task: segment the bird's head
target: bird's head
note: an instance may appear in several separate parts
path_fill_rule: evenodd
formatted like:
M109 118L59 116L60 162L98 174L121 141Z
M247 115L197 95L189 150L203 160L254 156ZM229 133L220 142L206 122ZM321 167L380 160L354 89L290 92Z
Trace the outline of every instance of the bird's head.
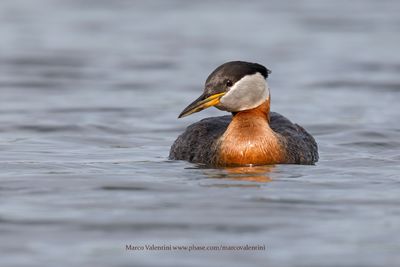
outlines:
M259 64L240 61L232 61L224 64L215 69L208 77L205 83L205 87L202 95L183 110L179 117L184 117L212 106L214 106L221 110L232 112L237 112L254 108L260 105L269 98L269 89L266 80L271 71Z

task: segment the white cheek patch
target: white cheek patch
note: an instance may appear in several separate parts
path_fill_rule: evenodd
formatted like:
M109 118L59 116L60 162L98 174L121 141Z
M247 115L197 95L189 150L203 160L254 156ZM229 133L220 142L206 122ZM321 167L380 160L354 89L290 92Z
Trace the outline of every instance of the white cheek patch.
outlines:
M234 84L228 92L220 99L220 103L218 106L218 108L231 112L236 112L251 109L256 107L260 105L268 99L269 95L269 89L265 79L259 72L255 74L245 76Z

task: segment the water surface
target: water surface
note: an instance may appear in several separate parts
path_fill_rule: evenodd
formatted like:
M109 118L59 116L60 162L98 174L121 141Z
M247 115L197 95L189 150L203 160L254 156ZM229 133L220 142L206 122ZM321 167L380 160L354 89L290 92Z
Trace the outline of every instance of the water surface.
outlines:
M279 1L199 1L49 1L2 0L0 5L0 249L2 266L365 266L397 266L400 261L400 132L398 104L400 100L400 55L397 51L400 43L400 4L396 1ZM287 165L223 169L201 168L191 163L167 160L170 145L186 126L205 117L225 114L214 108L180 120L176 118L182 109L200 94L207 75L218 65L228 60L244 60L262 63L273 71L269 79L272 96L272 110L280 112L312 133L319 144L320 160L316 166ZM266 251L241 252L235 251L182 252L160 251L125 251L125 244L188 245L266 245Z

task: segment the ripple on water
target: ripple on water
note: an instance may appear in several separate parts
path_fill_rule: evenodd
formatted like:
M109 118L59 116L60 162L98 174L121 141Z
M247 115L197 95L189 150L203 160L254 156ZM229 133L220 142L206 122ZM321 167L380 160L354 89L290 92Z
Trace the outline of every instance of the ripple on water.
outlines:
M145 71L157 70L174 69L178 67L178 64L170 60L164 61L145 60L147 61L125 61L121 63L121 67L124 69L134 70Z
M0 64L4 66L15 67L16 69L38 67L52 67L50 68L59 67L76 68L80 68L85 65L85 61L84 57L80 56L79 57L71 55L66 55L54 53L54 54L48 53L50 54L27 55L23 56L19 55L14 55L13 57L3 58L1 59Z
M387 62L361 62L359 63L352 64L352 68L353 67L362 71L375 73L380 72L400 73L400 65L399 63Z
M378 82L374 81L356 80L335 80L329 81L325 81L316 82L309 85L314 88L337 89L351 89L368 90L379 91L396 92L400 92L400 81L386 81Z
M377 148L378 149L396 150L396 149L400 148L400 142L399 140L400 136L398 132L391 129L382 128L378 130L366 129L358 130L360 129L350 129L347 133L347 138L341 140L353 140L350 142L338 142L338 146L353 147L358 148L373 149L375 152Z
M85 128L77 125L39 125L35 124L33 125L21 125L15 126L13 130L31 132L43 133L64 132L83 132Z
M354 141L356 142L343 143L337 144L341 146L346 146L346 147L350 146L351 147L355 147L366 148L366 149L370 148L377 149L375 148L386 149L396 149L400 148L400 142L394 141Z

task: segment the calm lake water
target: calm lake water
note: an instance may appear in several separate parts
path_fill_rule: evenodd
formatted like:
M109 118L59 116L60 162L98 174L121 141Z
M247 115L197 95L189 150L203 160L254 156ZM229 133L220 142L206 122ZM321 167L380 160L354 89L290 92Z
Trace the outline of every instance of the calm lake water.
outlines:
M350 266L400 266L400 61L400 1L252 1L165 1L1 0L0 7L0 243L1 266ZM283 114L312 133L319 144L320 160L316 166L281 165L252 168L211 169L184 162L168 160L169 147L186 126L207 116L217 116L226 114L213 108L178 121L177 116L183 108L200 94L206 77L215 67L229 60L242 60L258 62L273 70L269 80L272 97L272 110ZM207 246L266 245L266 251L125 251L127 245L186 245Z

